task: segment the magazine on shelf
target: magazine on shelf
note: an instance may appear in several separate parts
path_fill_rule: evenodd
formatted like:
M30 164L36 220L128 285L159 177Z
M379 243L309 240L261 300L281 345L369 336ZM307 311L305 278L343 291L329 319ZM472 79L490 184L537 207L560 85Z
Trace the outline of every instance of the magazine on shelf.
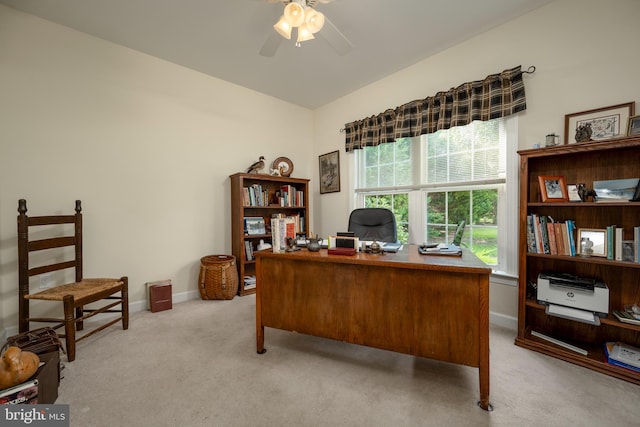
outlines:
M620 342L605 342L605 351L608 363L619 366L639 372L640 372L640 349Z

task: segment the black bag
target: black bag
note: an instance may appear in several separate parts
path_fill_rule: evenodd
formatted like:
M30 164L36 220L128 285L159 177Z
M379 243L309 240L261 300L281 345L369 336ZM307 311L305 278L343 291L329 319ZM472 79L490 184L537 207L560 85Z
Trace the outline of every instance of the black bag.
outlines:
M24 351L29 351L38 355L53 352L64 351L57 333L51 327L44 327L15 335L8 338L4 347L3 348L3 352L6 347L13 346L17 347Z

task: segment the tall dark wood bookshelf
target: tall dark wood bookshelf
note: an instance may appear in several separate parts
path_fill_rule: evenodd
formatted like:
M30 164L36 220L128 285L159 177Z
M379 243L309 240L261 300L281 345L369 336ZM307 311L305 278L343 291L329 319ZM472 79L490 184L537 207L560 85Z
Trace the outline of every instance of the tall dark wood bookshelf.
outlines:
M640 348L640 326L622 323L612 314L612 310L621 310L625 304L640 303L640 262L618 261L596 256L588 257L529 253L527 243L527 215L552 216L557 221L574 220L577 228L604 229L611 224L624 229L624 240L633 240L633 228L640 225L640 202L542 202L538 176L564 176L566 184L585 183L588 188L593 188L593 181L640 178L640 136L617 139L519 151L520 161L519 254L518 331L515 344L542 353L612 376L640 384L640 373L607 363L604 347L606 341L618 341ZM528 284L537 284L538 274L556 272L597 279L609 287L609 313L598 326L545 314L545 306L537 302L536 289ZM532 335L534 331L586 350L586 356Z
M238 294L242 296L255 293L255 288L245 289L243 277L248 276L255 276L255 260L247 257L247 245L251 245L252 250L256 250L261 239L266 243L272 243L272 236L270 232L270 220L273 214L300 215L301 226L306 233L309 228L309 215L308 211L309 189L309 179L274 176L259 174L237 173L230 176L231 188L232 244L232 252L235 257L238 270L239 284ZM302 192L302 199L298 202L288 203L284 206L276 201L276 191L282 192L283 186L292 186L297 193ZM247 234L245 230L244 217L260 217L264 218L266 228L264 234ZM258 187L266 191L266 203L260 204L254 201L247 200L246 193L250 187Z

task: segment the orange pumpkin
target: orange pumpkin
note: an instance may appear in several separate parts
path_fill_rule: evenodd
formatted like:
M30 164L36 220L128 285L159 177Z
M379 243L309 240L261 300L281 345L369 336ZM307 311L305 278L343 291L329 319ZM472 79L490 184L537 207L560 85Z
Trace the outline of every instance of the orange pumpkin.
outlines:
M0 389L8 388L26 381L35 373L39 366L40 360L36 354L28 351L23 351L18 347L11 346L7 348L0 361Z

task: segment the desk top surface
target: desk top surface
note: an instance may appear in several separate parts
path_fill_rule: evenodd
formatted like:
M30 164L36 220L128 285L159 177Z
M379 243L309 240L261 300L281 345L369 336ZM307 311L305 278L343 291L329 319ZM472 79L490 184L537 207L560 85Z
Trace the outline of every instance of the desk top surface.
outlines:
M423 255L419 254L417 245L404 245L402 249L396 253L386 253L379 255L361 252L354 255L331 255L326 249L322 249L318 252L310 252L305 248L292 252L274 253L270 250L253 252L257 259L265 257L282 257L294 260L306 260L316 262L322 262L338 264L363 264L427 270L456 271L463 271L468 273L491 274L491 269L470 251L463 248L463 253L461 257L445 255Z

